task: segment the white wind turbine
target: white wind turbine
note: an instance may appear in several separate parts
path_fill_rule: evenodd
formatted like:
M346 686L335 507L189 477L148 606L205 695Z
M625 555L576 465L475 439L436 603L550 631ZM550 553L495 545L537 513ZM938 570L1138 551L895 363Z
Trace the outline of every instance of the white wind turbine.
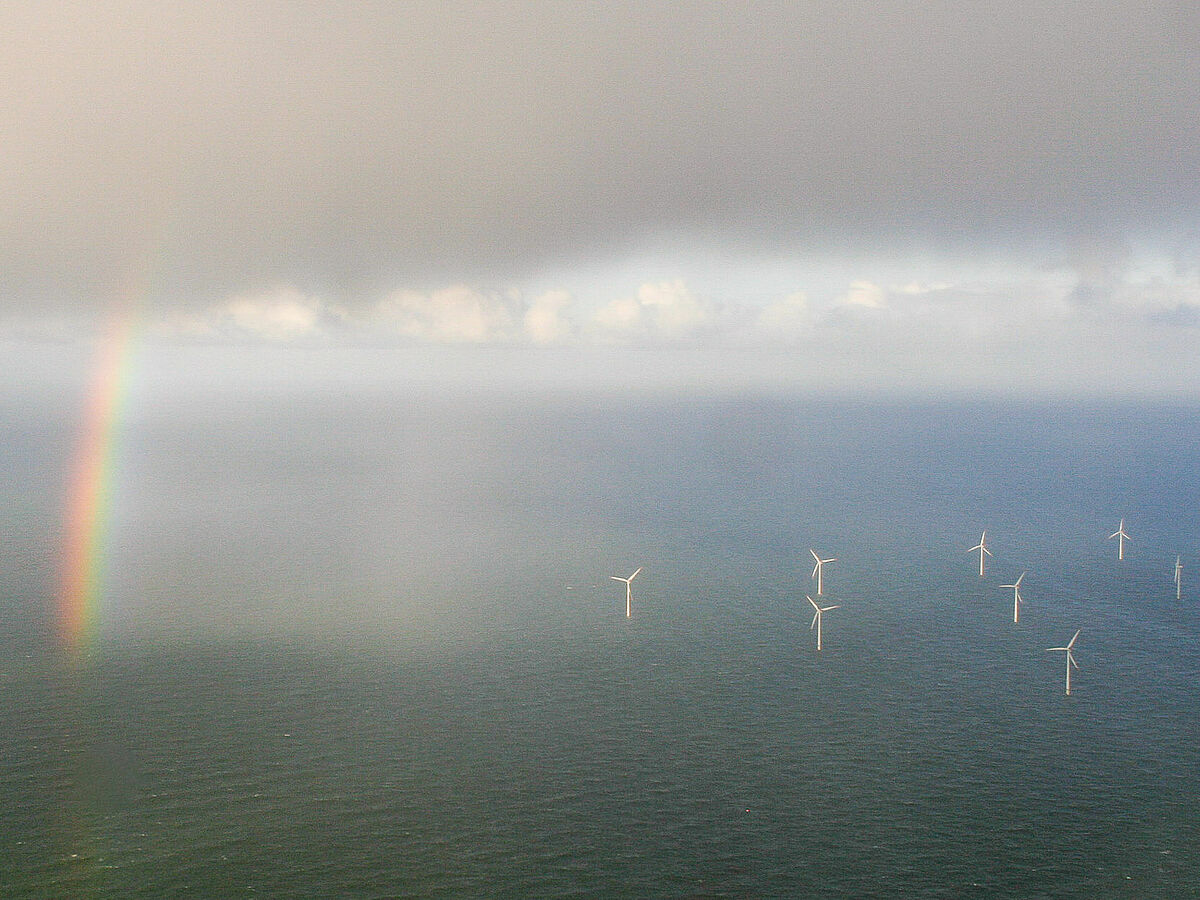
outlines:
M821 607L817 605L810 596L806 595L806 599L814 607L815 613L810 627L810 631L816 628L817 638L817 649L819 652L822 648L822 637L821 626L823 613L835 609L840 608L840 605L834 605L826 607Z
M820 597L823 593L823 565L837 560L834 558L823 559L818 556L815 551L810 548L810 552L816 562L811 576L817 579L817 592Z
M986 530L981 535L981 540L976 546L969 548L967 552L973 552L977 550L980 552L979 577L983 577L984 573L985 555L990 556L994 555L986 548Z
M1063 647L1047 648L1047 652L1058 651L1065 651L1066 655L1066 689L1065 693L1069 696L1071 692L1070 686L1071 674L1071 667L1079 668L1072 654L1072 649L1082 630L1078 630L1068 644Z
M1181 594L1182 564L1179 556L1177 556L1175 567L1174 578L1176 589L1176 598L1177 600L1181 599Z
M1124 541L1131 539L1124 529L1124 521L1122 517L1120 521L1118 530L1108 537L1109 539L1118 538L1119 548L1118 560L1123 560L1123 551Z
M1001 585L1001 587L1010 588L1014 589L1014 623L1019 622L1019 607L1024 601L1020 594L1019 589L1021 583L1026 573L1024 571L1013 584Z
M627 578L616 576L610 576L611 579L626 583L627 590L627 601L626 614L627 618L631 618L631 581L639 574L643 567L639 567L632 575Z

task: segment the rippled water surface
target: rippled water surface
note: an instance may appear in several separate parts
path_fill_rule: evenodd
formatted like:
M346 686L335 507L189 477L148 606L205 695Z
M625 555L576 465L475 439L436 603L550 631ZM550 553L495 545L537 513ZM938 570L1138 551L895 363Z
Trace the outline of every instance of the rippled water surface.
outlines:
M47 636L53 601L56 473L70 451L69 427L7 408L0 703L0 889L3 897L624 896L1200 897L1200 520L1200 414L1190 409L815 403L783 400L505 404L410 408L382 396L367 403L272 401L240 409L152 406L131 424L114 521L103 630L85 659L66 659ZM824 648L818 655L810 626L811 546L829 557ZM1071 697L1064 696L1062 645L1081 628ZM983 580L967 552L985 527L995 555ZM1123 515L1134 539L1122 565L1108 536ZM1026 605L1014 625L1010 582L1024 570ZM638 567L632 619L625 620L622 576ZM1176 602L1171 574L1177 552L1185 564L1184 599Z

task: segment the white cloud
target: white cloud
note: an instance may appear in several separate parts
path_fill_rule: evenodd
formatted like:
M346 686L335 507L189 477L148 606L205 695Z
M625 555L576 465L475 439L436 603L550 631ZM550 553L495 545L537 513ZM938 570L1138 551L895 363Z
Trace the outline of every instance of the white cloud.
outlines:
M330 319L341 317L341 313L318 298L307 295L293 288L280 288L270 292L236 296L217 308L211 316L214 329L219 332L231 330L273 341L286 341L316 335ZM203 322L190 317L180 322L181 330L195 334L204 332Z
M695 335L712 323L713 311L710 305L698 300L681 278L669 281L644 283L638 289L636 296L619 298L604 305L594 314L592 322L603 337L623 339L659 339L676 340Z
M870 268L799 278L789 271L768 289L756 289L751 279L729 278L695 294L684 279L643 281L636 290L616 293L581 276L570 292L553 288L554 280L526 295L519 287L482 289L459 284L432 291L402 290L338 304L291 287L237 294L206 308L181 302L145 308L145 336L168 341L231 344L293 342L319 348L400 346L419 354L413 344L508 347L506 352L438 354L469 360L471 377L486 382L497 359L518 360L552 382L568 356L626 352L626 347L686 351L650 355L698 361L678 379L699 384L740 378L730 367L742 367L780 385L843 383L919 387L994 385L1013 390L1072 389L1099 391L1102 361L1119 356L1137 360L1144 374L1136 383L1152 391L1157 380L1177 386L1197 373L1195 343L1200 330L1200 272L1180 272L1169 264L1090 268L1064 264L1037 268L956 272ZM54 340L87 326L97 333L104 320L90 322L35 320L0 328L0 340ZM542 350L566 345L587 352L565 355ZM807 289L787 292L792 283Z
M902 285L890 287L891 292L902 295L915 296L945 291L953 286L950 282L941 282L927 283L916 281L912 281Z
M626 297L614 300L603 306L594 314L593 321L603 331L619 336L630 336L641 330L643 322L642 307L636 298Z
M572 333L571 323L563 314L571 304L571 296L567 292L555 290L547 292L536 298L525 311L523 318L524 333L534 344L545 345L560 343L570 338Z
M1179 276L1151 267L1136 268L1098 283L1075 267L1055 267L958 279L873 273L818 287L815 298L805 291L768 295L757 303L715 302L698 297L683 279L644 282L631 294L594 300L588 308L566 290L548 289L526 298L518 288L485 290L459 284L432 291L396 290L374 303L365 300L345 308L290 287L235 296L207 310L168 309L147 324L151 334L205 341L226 339L280 342L324 339L375 344L386 341L468 346L502 345L529 350L559 346L687 346L749 350L791 348L834 355L853 368L894 364L898 371L985 370L1004 360L1005 373L1021 358L1032 368L1070 351L1085 360L1099 340L1120 332L1132 340L1183 340L1200 328L1200 274ZM1088 288L1090 302L1080 303L1080 288Z
M755 318L750 330L752 337L774 342L794 340L810 332L815 322L815 315L806 294L801 291L790 294L779 300L764 307Z
M845 306L879 309L887 307L887 295L883 288L869 281L861 280L852 282L846 294L839 299L839 304Z
M644 308L649 310L659 333L671 337L677 337L696 331L708 323L710 317L708 309L692 294L681 278L674 281L643 284L638 291L638 299Z
M435 343L480 344L513 340L515 316L508 301L496 295L483 293L463 285L456 285L427 294L406 290L396 291L384 298L377 306L378 318L392 331L404 337Z

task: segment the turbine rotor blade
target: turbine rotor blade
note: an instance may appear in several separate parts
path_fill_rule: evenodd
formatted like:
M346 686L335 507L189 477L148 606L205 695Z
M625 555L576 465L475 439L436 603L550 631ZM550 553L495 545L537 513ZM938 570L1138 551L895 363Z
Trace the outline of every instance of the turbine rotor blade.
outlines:
M812 600L811 596L806 595L806 598L813 608L819 611L820 607L819 609L818 605Z
M642 571L643 567L638 567L638 569L630 576L628 580L631 581Z
M1075 634L1067 646L1068 650L1072 647L1078 638L1081 632L1080 628Z

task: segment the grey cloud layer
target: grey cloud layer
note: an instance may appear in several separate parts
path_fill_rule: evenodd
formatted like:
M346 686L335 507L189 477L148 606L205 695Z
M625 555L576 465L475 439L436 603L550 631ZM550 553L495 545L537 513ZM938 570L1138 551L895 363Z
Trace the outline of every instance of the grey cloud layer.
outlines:
M1069 242L1078 235L1188 232L1200 195L1200 14L1188 3L959 4L250 4L212 2L191 4L5 5L0 12L7 45L0 66L0 301L10 307L106 295L145 268L162 298L205 303L255 285L286 282L325 296L362 295L403 286L424 290L462 281L492 284L674 238L739 251L821 245L956 250L1011 241Z

